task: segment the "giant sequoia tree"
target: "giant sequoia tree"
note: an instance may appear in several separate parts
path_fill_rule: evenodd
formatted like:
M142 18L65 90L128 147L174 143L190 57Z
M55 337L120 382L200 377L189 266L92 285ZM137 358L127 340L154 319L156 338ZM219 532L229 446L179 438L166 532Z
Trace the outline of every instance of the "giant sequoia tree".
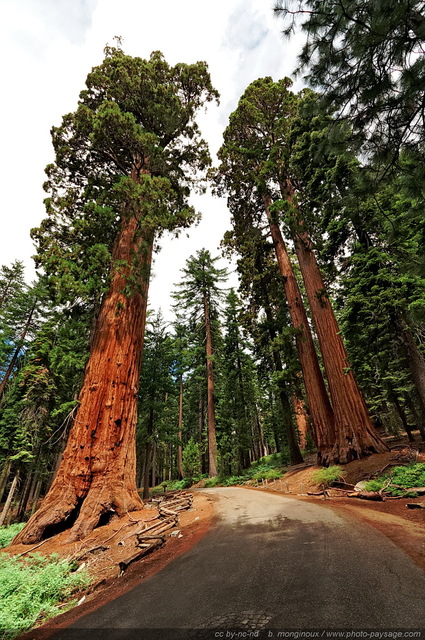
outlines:
M120 48L107 47L105 60L89 74L76 111L65 116L61 126L51 131L57 160L47 168L47 217L33 233L38 249L37 264L45 269L52 291L61 302L68 302L104 292L94 325L89 358L79 399L79 406L57 475L41 507L17 538L19 542L32 543L72 525L69 541L85 537L103 518L136 509L142 506L135 485L135 440L136 414L151 259L154 241L162 229L172 230L189 225L196 216L187 201L194 174L202 172L209 162L208 150L193 119L201 105L216 98L205 63L168 65L160 52L154 52L148 60L126 56Z
M297 346L319 450L319 459L325 464L332 462L344 463L368 453L384 451L386 447L374 431L364 401L348 363L346 353L309 234L309 228L302 209L302 181L293 169L292 158L304 153L293 136L293 129L305 97L303 93L297 96L288 89L292 81L285 79L275 83L270 78L263 78L254 82L247 88L230 120L219 155L222 162L220 169L221 178L229 194L229 203L236 226L250 225L262 213L267 222L281 272L293 325L297 332ZM280 226L283 221L287 222L286 229L293 242L300 267L321 351L332 404L330 408L318 365L301 296L291 265ZM320 209L320 200L314 205Z

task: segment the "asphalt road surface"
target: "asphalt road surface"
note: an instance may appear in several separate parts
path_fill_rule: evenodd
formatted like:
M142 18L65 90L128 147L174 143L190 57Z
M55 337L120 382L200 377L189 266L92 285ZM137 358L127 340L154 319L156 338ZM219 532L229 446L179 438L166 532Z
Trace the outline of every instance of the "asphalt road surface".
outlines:
M425 575L408 556L374 528L337 514L327 507L277 495L238 488L217 488L204 490L217 500L218 520L206 536L186 554L177 558L158 573L129 592L78 620L72 627L56 634L55 638L86 640L128 639L157 640L203 638L273 638L329 637L329 630L346 630L345 634L332 637L363 638L372 636L355 635L353 630L400 630L399 637L415 637L400 631L425 629ZM297 635L297 631L318 630L319 634Z

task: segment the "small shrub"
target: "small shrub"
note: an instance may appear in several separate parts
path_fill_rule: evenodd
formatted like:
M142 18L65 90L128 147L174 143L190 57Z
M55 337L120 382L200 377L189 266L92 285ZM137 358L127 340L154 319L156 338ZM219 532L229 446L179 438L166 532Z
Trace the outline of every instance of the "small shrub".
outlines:
M24 631L30 629L36 623L54 616L67 609L58 608L58 604L69 599L75 592L89 584L89 578L87 572L83 571L76 573L71 572L72 566L65 560L61 560L57 556L44 557L38 554L25 559L21 559L4 554L0 554L0 637L9 639L13 638ZM72 606L75 601L68 601L68 609Z
M201 470L200 448L198 443L197 443L191 438L187 444L183 452L183 462L182 460L184 474L188 479L189 481L193 482L196 476L200 474Z
M342 479L346 472L339 466L335 465L327 468L320 469L312 474L312 479L315 484L323 486L325 488L330 487L333 483L338 481Z
M278 469L265 469L256 473L253 477L253 479L258 480L271 480L280 478L283 474L282 472L277 470Z
M208 478L205 481L205 486L206 488L210 488L215 487L220 484L220 477L218 476L214 476L216 477Z
M407 497L415 497L417 493L413 492L406 493L405 488L425 487L425 463L410 464L412 465L394 467L392 471L368 482L365 488L369 491L378 491L388 485L387 490L394 496L399 496L404 495ZM387 483L391 480L390 484Z
M3 548L9 545L13 539L22 529L25 525L25 523L18 523L7 526L0 527L0 548Z
M243 484L247 481L246 476L231 476L223 478L222 485L225 486L235 486Z
M383 482L376 480L370 480L365 486L365 490L367 491L371 491L378 492L382 487L383 486Z

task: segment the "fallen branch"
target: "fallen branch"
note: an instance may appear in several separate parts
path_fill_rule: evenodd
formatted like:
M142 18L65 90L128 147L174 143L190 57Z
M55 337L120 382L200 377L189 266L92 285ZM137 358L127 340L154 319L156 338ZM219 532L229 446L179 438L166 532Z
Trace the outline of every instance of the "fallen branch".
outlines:
M121 576L131 563L142 558L161 546L164 543L163 540L159 540L155 543L154 543L147 548L138 551L130 556L126 559L119 562L120 576Z
M70 562L75 561L79 561L87 557L88 555L89 554L99 550L104 551L108 550L110 547L103 544L100 544L96 546L84 551L79 555L75 557L71 556L69 560Z
M376 501L384 501L385 499L382 495L377 492L367 491L357 491L359 492L349 493L348 492L347 497L354 498Z
M21 553L16 556L17 558L21 557L34 550L38 548L44 544L50 539L48 538L47 538L33 547Z

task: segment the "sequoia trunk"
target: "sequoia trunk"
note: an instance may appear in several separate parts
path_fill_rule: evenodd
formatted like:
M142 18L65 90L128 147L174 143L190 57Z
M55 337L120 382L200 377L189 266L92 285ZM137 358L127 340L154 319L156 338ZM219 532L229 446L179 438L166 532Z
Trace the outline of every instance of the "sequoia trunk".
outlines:
M297 329L296 344L301 366L309 407L312 419L317 449L318 463L326 465L332 462L331 453L335 440L333 411L327 393L319 364L301 295L286 248L279 226L273 221L270 212L271 199L265 196L264 200L266 213L280 271L283 281L291 319L294 328Z
M311 241L299 214L293 236L296 253L300 267L323 360L335 421L335 446L332 456L334 464L343 464L371 453L381 453L389 449L377 434L373 426L363 397L348 362L346 352L339 329L313 249ZM293 188L289 180L283 189L283 193L292 205ZM300 213L294 207L296 215Z
M101 516L125 513L142 507L135 483L135 437L138 389L146 316L147 298L154 232L150 229L142 235L138 218L134 215L123 219L121 230L113 250L113 271L109 290L104 299L97 320L89 359L79 400L79 406L56 477L40 508L16 538L16 542L30 544L52 535L74 522L67 541L73 541L84 538L99 522ZM139 286L128 293L129 283L135 279L133 262L137 259L140 276Z

